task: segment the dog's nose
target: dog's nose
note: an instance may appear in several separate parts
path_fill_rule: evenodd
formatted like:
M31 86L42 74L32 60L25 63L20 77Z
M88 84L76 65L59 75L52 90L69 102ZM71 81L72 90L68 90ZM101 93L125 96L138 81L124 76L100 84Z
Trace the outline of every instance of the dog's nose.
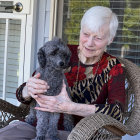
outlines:
M64 62L61 61L59 64L61 67L64 66Z

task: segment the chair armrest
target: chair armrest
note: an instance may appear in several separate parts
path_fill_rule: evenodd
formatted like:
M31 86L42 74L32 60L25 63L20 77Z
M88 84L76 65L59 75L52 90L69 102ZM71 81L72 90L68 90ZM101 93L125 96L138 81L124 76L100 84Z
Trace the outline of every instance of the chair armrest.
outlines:
M69 136L68 135L68 140L89 140L96 134L97 130L98 130L103 127L104 128L114 133L116 134L114 135L120 136L120 137L126 134L128 129L120 122L113 118L107 115L105 115L100 113L96 113L94 114L89 116L82 119L75 127L71 132Z
M27 105L21 104L18 106L16 106L2 99L0 99L0 114L1 118L0 123L0 127L3 127L7 125L12 121L15 120L19 120L24 119L27 114L28 114L29 110L29 106Z

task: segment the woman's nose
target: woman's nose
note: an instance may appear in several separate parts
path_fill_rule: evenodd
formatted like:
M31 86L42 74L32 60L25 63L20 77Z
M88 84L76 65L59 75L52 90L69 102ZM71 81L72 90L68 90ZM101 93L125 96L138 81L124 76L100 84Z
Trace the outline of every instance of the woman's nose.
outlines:
M89 37L87 42L89 47L91 46L91 48L94 44L94 37L90 37L90 39Z

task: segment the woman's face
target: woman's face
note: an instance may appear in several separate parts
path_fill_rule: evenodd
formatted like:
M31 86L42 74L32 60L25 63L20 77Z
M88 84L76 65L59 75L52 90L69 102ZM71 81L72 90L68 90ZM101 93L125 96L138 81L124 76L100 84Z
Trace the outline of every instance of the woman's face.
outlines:
M92 32L92 31L85 27L80 31L79 47L81 55L87 58L88 59L94 59L94 58L102 56L103 53L106 47L109 43L109 28L108 28L105 26L103 26L100 31L101 32L96 33Z

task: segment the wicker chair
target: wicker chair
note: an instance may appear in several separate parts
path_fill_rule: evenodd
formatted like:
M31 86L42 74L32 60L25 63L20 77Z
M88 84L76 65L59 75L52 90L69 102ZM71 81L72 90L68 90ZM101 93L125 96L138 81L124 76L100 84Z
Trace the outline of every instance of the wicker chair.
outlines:
M20 104L20 106L16 106L4 100L0 99L0 128L4 127L10 123L11 121L16 120L23 120L28 113L29 111L29 107L28 105Z
M122 136L126 134L133 135L131 136L138 134L140 131L140 80L140 68L133 63L125 59L119 58L120 61L125 65L126 87L127 101L125 111L123 117L124 115L123 121L122 123L116 120L111 117L99 113L86 117L79 122L75 127L70 134L68 138L68 140L120 140ZM7 125L13 120L19 120L24 119L27 114L29 110L28 106L22 104L18 107L11 104L1 99L0 100L0 114L1 116L0 127L3 127Z

